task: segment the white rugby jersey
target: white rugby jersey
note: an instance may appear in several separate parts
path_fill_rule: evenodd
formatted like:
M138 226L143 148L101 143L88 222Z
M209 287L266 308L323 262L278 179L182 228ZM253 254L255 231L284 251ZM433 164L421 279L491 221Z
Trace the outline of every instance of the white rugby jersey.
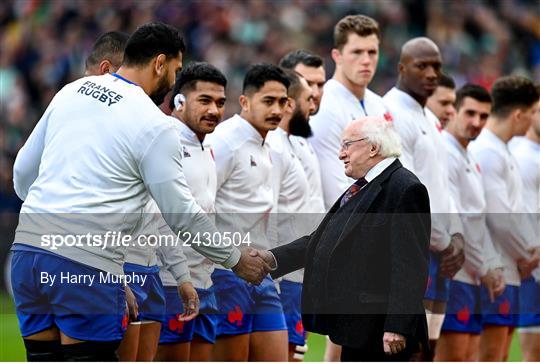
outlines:
M184 167L184 172L186 180L195 200L205 212L211 214L212 220L215 212L215 202L217 177L213 153L211 145L205 140L201 143L196 134L185 124L177 119L173 118L178 123L178 127L182 149L182 163ZM211 275L214 269L214 264L209 260L191 248L185 248L184 252L186 256L188 264L192 282L195 288L206 289L212 285ZM175 286L177 282L167 269L160 268L160 276L165 286Z
M14 167L14 184L16 192L24 201L16 233L13 250L22 244L48 249L43 243L43 234L72 235L104 235L108 230L130 236L139 224L144 205L153 197L173 231L189 231L193 234L204 231L215 231L215 227L194 200L185 181L182 169L178 135L173 124L138 86L112 75L84 77L67 85L56 94L18 155ZM107 272L121 274L127 247L121 244L103 245L83 243L74 246L62 245L52 252ZM232 247L199 246L198 250L216 262L228 267L234 266L240 258L240 251Z
M313 136L310 141L318 158L321 171L321 178L326 211L330 208L341 195L355 180L345 175L343 163L339 159L339 153L342 134L346 126L352 121L362 116L382 116L391 121L390 114L385 107L380 97L366 88L363 100L358 100L354 94L341 83L333 78L326 82L318 113L311 118L310 123L313 132Z
M448 168L450 192L453 197L463 225L466 259L462 268L453 279L463 282L478 285L481 277L485 275L490 268L503 267L499 257L494 248L486 223L486 204L479 165L474 159L469 151L462 146L454 136L446 131L442 131L442 135L448 152Z
M308 213L316 213L323 214L326 210L324 202L321 178L321 173L318 159L312 146L308 139L299 136L289 135L289 139L291 142L294 153L299 159L307 178L309 187L309 202Z
M456 214L455 204L449 192L448 168L446 150L441 134L442 129L438 128L439 122L434 114L427 108L422 106L408 94L394 87L383 97L384 103L393 116L395 129L401 138L402 152L400 159L405 168L413 172L426 187L428 191L432 216L432 223L430 249L437 251L442 251L450 245L451 235L462 232L461 222Z
M242 241L250 242L249 247L260 249L268 249L270 246L267 235L269 214L274 205L272 178L272 165L269 147L259 133L249 122L237 114L218 125L213 133L207 136L214 150L217 175L217 187L215 207L216 211L216 225L221 232L240 232ZM240 247L248 247L248 243L242 243Z
M469 148L472 154L479 163L481 171L487 205L487 217L488 227L495 247L500 254L504 265L504 274L507 285L520 285L520 278L516 262L519 258L530 258L529 249L538 245L540 241L534 239L534 233L531 225L522 213L524 209L522 199L523 188L519 169L506 144L491 131L484 128L478 138L470 144Z
M285 244L293 241L312 232L315 227L310 222L308 218L309 199L309 187L308 180L300 161L295 154L287 132L279 127L275 130L269 132L266 138L266 143L270 146L273 169L273 175L275 206L273 212L277 213L277 219L271 227L277 229L272 239L276 246ZM284 279L295 282L303 282L303 269L284 276Z

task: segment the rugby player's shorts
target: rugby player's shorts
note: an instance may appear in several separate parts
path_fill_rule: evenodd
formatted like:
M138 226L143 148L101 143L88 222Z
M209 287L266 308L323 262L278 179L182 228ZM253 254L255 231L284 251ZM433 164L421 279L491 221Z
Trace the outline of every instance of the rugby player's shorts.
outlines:
M458 332L474 334L480 334L482 331L481 296L481 290L480 286L466 283L459 281L452 280L450 284L450 290L444 322L442 328L442 332Z
M481 288L481 307L483 316L482 319L484 325L489 324L489 325L510 326L514 327L519 325L519 287L512 285L506 285L503 294L496 298L494 303L490 302L488 289L483 286Z
M167 311L166 309L165 321L162 326L159 344L172 344L192 341L194 336L198 336L210 343L214 344L216 339L217 331L217 319L215 314L218 312L216 299L212 289L196 289L199 297L200 303L199 315L194 320L187 322L182 322L178 320L179 316L183 313L183 305L175 286L166 286L165 289Z
M107 273L42 249L20 244L14 244L11 266L11 274L14 297L21 335L26 337L55 326L62 332L72 338L87 341L114 341L122 339L128 324L127 306L122 282L113 282L107 279ZM54 277L54 282L50 281Z
M540 326L540 285L532 276L521 282L521 285L519 291L520 312L519 321L519 327L525 327Z
M280 296L283 308L288 331L288 339L291 344L302 346L306 344L306 333L304 329L302 321L301 308L302 283L299 283L286 280L282 280L279 284L280 290Z
M236 276L233 272L221 269L215 269L212 275L213 287L219 307L217 335L236 335L260 331L270 331L287 330L287 327L284 316L280 298L277 292L274 282L271 277L266 276L261 284L257 286L250 284Z
M428 300L447 302L449 297L450 283L450 279L440 276L440 267L441 255L438 253L434 253L430 251L429 255L430 259L429 264L429 273L427 285L424 298Z
M139 281L134 280L128 284L130 288L135 296L137 301L139 314L136 321L153 321L162 323L165 315L165 295L162 283L159 274L159 268L157 265L153 266L145 266L129 263L124 263L124 272L126 275L131 274L135 274ZM141 281L143 276L145 277L144 283Z

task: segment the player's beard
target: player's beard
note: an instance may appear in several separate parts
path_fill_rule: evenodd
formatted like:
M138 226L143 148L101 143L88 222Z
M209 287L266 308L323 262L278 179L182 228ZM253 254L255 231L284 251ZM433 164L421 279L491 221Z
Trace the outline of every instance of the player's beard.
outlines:
M289 125L289 130L290 134L306 138L312 136L312 131L308 120L302 113L300 109L296 109L293 114L290 120Z
M171 89L171 88L168 82L168 75L166 74L158 81L158 86L156 90L150 94L150 97L154 103L158 106L159 106L163 103L165 98L167 94Z

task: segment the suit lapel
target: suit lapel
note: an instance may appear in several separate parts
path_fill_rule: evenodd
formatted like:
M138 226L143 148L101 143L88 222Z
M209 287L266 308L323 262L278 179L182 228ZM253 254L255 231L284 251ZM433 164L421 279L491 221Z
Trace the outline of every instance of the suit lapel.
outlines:
M361 221L364 218L365 214L382 189L381 184L397 169L402 166L398 159L396 160L379 175L376 178L366 185L366 187L359 191L359 196L348 203L354 203L355 205L353 210L350 214L341 234L331 253L333 253L336 248Z

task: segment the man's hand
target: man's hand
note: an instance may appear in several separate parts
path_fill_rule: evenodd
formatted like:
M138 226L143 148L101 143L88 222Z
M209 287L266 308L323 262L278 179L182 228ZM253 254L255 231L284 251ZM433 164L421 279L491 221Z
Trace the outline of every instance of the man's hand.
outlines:
M125 290L127 306L128 310L129 320L130 321L132 322L137 320L138 314L138 305L135 297L132 291L127 284L126 286L125 284Z
M260 256L258 251L251 248L247 248L241 251L241 256L239 261L232 269L235 274L241 278L253 284L258 285L261 283L264 278L271 270L270 266Z
M384 352L388 355L396 354L405 349L406 345L406 338L402 335L395 333L389 332L385 332L383 336L383 346Z
M272 270L276 269L277 268L275 259L272 253L266 250L253 250L250 252L250 256L254 257L256 256L260 256L271 269Z
M481 282L488 290L489 295L491 303L495 302L495 299L502 294L505 288L505 284L502 269L499 268L495 269L490 269L486 274L480 278Z
M455 274L459 271L465 261L464 246L464 241L463 236L459 233L455 233L451 238L450 245L446 249L441 252L441 268L440 272L441 276L448 278L453 278Z
M183 303L183 312L180 316L178 320L181 321L189 321L195 318L199 311L200 303L198 295L196 291L191 282L185 282L178 286L178 292L181 299Z

